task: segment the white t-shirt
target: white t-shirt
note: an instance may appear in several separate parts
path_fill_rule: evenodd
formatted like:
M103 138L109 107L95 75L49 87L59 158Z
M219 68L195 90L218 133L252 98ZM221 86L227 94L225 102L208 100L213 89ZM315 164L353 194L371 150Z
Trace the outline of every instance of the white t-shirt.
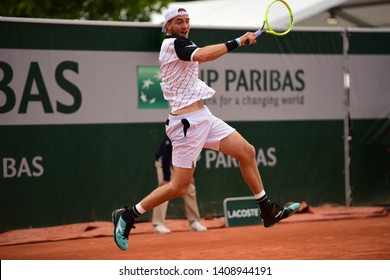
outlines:
M211 88L198 77L199 67L199 63L192 60L199 48L191 41L183 37L170 36L166 36L162 44L159 57L160 66L162 78L161 87L165 99L169 101L172 112L187 106L199 100L209 98L213 96L216 91Z

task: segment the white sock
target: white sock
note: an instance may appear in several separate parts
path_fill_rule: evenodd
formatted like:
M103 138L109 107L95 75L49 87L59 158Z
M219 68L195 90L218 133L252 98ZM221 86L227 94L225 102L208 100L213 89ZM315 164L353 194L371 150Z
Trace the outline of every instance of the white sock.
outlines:
M255 199L259 199L265 195L265 193L266 195L265 190L263 190L259 193L254 195L255 197Z
M141 203L137 203L139 204L135 204L137 205L135 206L137 211L141 214L143 214L147 211L142 207Z

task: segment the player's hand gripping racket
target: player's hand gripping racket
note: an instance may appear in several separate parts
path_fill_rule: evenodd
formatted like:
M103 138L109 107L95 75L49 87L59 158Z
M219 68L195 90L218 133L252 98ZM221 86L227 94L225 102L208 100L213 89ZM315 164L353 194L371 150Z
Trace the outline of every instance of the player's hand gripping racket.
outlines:
M267 7L265 13L263 24L261 28L254 32L258 38L262 33L266 33L277 36L281 36L285 35L290 32L293 27L294 23L294 19L292 11L288 3L283 0L273 0ZM249 43L249 38L244 42L247 46Z

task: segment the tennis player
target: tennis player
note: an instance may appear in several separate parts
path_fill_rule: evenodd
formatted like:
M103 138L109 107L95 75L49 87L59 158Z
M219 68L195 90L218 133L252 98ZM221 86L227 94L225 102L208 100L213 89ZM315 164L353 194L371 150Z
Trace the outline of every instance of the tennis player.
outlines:
M204 100L213 96L215 91L198 78L199 64L214 60L241 46L256 44L256 33L248 32L235 39L222 43L200 47L188 39L190 28L190 20L188 12L184 8L170 7L164 15L165 19L162 32L168 33L162 43L159 59L162 76L161 86L165 99L170 102L171 111L166 122L166 135L171 139L173 148L172 157L172 163L174 170L174 175L171 181L156 189L131 208L126 207L114 210L112 214L112 218L114 225L114 239L118 247L123 250L127 250L129 234L137 218L144 213L166 201L182 196L186 193L192 179L196 165L196 161L203 148L207 148L222 152L238 160L242 174L258 203L261 213L261 218L264 226L269 227L290 216L299 209L300 203L285 205L271 201L265 192L260 174L256 164L255 155L255 148L244 139L236 130L220 119L214 116L204 104Z

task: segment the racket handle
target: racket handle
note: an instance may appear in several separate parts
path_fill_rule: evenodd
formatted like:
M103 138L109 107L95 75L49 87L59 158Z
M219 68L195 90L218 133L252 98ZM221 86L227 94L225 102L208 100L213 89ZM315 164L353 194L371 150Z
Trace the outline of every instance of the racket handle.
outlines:
M262 29L261 28L259 29L256 31L255 30L256 37L259 37L261 34L262 33ZM247 45L249 44L249 40L248 38L245 42L246 46Z

